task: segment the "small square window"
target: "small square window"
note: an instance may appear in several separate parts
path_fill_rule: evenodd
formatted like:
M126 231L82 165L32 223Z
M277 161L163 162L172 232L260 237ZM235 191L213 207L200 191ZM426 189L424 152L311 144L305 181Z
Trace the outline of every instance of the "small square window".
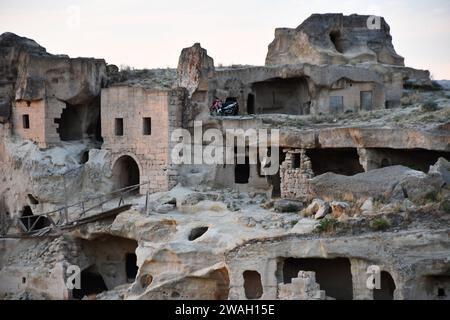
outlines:
M29 115L27 113L25 116L24 114L22 118L23 122L23 128L25 129L29 129L30 127Z
M123 136L124 131L123 122L123 118L116 118L115 121L115 135L118 136Z
M145 118L143 118L143 135L151 135L151 118L147 117Z

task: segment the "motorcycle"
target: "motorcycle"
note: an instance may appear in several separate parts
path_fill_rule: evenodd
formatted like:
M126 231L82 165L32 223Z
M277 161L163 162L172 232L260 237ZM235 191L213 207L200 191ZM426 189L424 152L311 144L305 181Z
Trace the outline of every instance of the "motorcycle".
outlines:
M239 106L238 102L234 99L228 99L224 102L218 99L216 99L210 109L211 113L211 115L222 116L237 116L239 113Z

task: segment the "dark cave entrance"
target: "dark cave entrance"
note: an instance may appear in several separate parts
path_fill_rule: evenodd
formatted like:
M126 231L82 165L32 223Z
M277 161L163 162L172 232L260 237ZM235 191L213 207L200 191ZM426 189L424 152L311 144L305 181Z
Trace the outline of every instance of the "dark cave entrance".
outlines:
M247 155L245 158L245 164L240 164L236 163L235 168L235 183L238 184L247 184L249 183L250 175L250 163L249 158Z
M55 123L59 124L57 131L62 141L68 141L79 140L83 139L83 124L85 116L86 111L86 107L80 106L74 106L66 103L66 108L64 108L60 119L55 119Z
M250 116L251 115L255 114L255 98L254 94L248 94L247 103L247 112Z
M418 171L428 173L431 166L435 165L439 158L443 158L450 161L450 152L436 151L421 149L399 149L377 148L367 149L374 153L374 165L379 168L398 165L402 165Z
M129 283L133 283L135 281L138 271L137 261L137 257L135 253L127 253L125 257L125 265L127 280Z
M340 149L310 149L306 151L306 155L310 158L313 172L317 176L330 172L348 176L352 176L356 174L365 172L364 168L362 167L357 149L353 148L344 148Z
M72 298L80 300L87 296L94 295L108 290L104 280L101 274L97 271L95 265L86 269L81 272L80 279L81 285L80 289L72 289Z
M286 79L278 78L271 79L253 84L253 91L255 95L255 112L261 114L281 114L302 115L306 115L310 113L310 109L311 99L309 90L308 79L307 77L299 77L297 78L290 78Z
M329 36L334 48L340 53L344 53L343 41L342 36L340 31L332 31Z
M51 225L51 223L49 219L45 216L34 215L32 210L30 206L25 206L22 211L19 219L22 225L22 229L23 227L25 232L31 232L43 229Z
M303 258L299 259L293 258L289 258L282 261L282 272L278 271L279 274L282 274L282 280L284 284L291 283L293 278L297 278L299 271L312 271L316 272L316 280L319 285L320 283L321 290L325 290L327 296L332 297L338 300L353 300L353 287L350 261L346 258L327 259L315 258Z
M136 161L132 157L128 156L121 156L115 163L113 167L113 173L115 185L115 189L117 190L139 185L140 183L140 174L139 167ZM139 193L139 188L137 187L133 194Z
M111 290L119 286L135 282L139 269L137 263L137 259L136 252L138 245L137 241L130 239L115 236L103 235L90 240L81 240L77 241L78 248L83 253L85 258L80 261L80 267L84 270L81 279L81 292L74 290L78 298L82 298L85 295L99 293L103 291ZM93 283L84 286L82 285L88 281Z
M425 295L424 299L435 300L450 300L450 278L447 271L445 275L434 275L425 277Z
M192 229L188 237L189 242L190 241L193 241L203 236L209 229L209 227L200 227Z
M263 293L263 288L261 279L261 275L256 271L248 271L248 270L243 273L245 295L247 299L252 300L259 299L262 297Z
M396 289L396 286L394 281L392 277L389 272L383 271L381 273L381 289L375 289L373 293L374 300L394 300L394 293Z
M102 141L101 130L100 99L98 98L87 104L79 105L74 105L67 103L61 114L60 118L54 119L54 123L58 124L57 132L59 135L61 141L72 141L81 140L85 138L89 138L98 141Z

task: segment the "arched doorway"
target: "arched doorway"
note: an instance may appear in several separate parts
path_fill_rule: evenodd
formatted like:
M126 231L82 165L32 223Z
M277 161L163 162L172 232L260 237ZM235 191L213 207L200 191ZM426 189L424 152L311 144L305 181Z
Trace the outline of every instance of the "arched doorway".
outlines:
M139 166L133 158L129 156L121 156L115 163L113 167L113 173L115 190L126 188L131 186L135 186L140 184L140 175ZM135 193L139 193L139 188L137 188Z
M80 289L72 289L72 295L73 299L81 300L86 296L96 295L103 292L108 290L108 289L102 276L97 270L96 266L94 265L82 271L80 275L81 284Z
M394 300L394 293L396 289L396 286L394 281L389 272L384 271L382 272L381 273L381 289L377 290L376 288L374 291L374 300Z

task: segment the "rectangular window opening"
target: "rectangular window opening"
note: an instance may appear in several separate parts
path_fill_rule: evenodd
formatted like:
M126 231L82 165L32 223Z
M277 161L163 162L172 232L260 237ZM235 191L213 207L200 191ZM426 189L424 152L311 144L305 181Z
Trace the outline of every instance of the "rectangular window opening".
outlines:
M22 118L23 122L23 128L25 129L29 129L30 127L29 115L27 113L25 116L24 114Z
M147 117L145 118L143 118L143 135L151 135L151 118Z
M115 121L115 135L118 136L123 136L124 129L123 124L123 118L116 118Z

